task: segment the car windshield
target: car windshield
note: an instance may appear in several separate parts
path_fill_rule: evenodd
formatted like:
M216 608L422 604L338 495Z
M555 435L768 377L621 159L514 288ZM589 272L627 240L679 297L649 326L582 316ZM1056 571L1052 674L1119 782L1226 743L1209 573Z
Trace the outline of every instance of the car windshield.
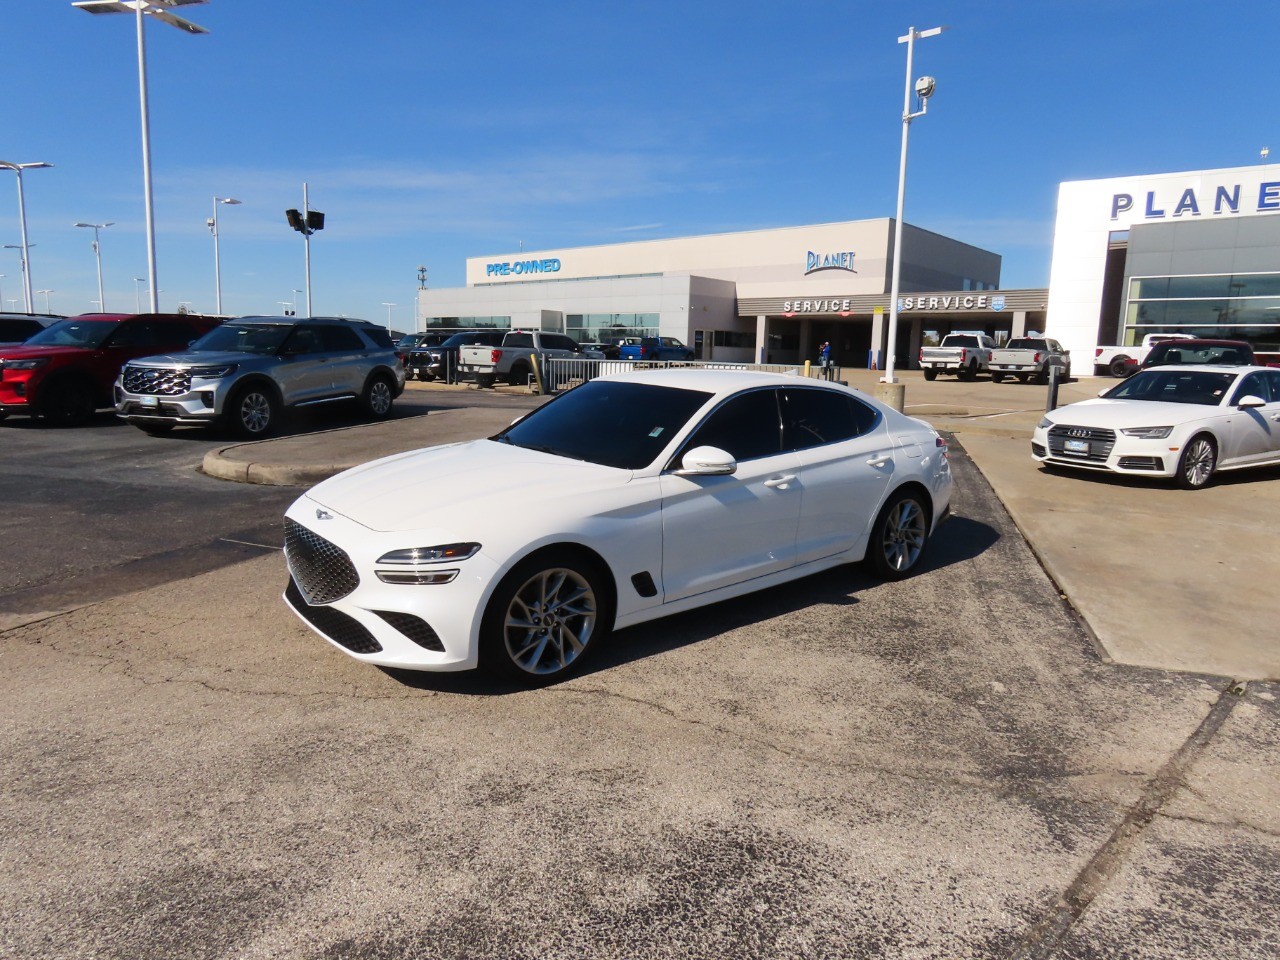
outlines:
M490 439L577 460L624 469L639 469L651 464L713 394L708 392L636 383L593 380L567 392Z
M1163 368L1155 368L1139 372L1102 395L1107 399L1170 402L1215 406L1220 404L1237 375L1232 373L1222 373L1203 371L1186 371Z
M190 350L196 352L239 352L266 355L275 355L293 327L286 324L238 324L228 322L216 328L192 344Z
M25 342L23 346L66 346L86 348L99 348L118 327L118 322L106 320L67 320L56 323L33 336Z

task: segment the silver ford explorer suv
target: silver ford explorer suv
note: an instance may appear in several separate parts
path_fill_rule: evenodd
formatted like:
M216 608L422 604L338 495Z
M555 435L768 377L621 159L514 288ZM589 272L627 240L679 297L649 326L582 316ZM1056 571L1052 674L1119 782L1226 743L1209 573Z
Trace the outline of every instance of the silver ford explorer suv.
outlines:
M238 436L254 439L269 435L285 409L344 400L357 400L368 419L379 420L389 417L393 400L403 392L405 379L403 367L387 331L366 321L330 318L246 317L226 322L191 344L187 352L132 360L124 366L114 389L117 415L150 434L166 433L178 425L221 425Z

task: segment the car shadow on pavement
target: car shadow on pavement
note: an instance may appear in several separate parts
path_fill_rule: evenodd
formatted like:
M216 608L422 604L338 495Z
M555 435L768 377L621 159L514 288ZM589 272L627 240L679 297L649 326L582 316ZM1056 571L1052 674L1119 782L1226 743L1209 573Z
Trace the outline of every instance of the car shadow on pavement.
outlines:
M1080 469L1056 468L1040 464L1038 469L1042 475L1068 478L1094 484L1139 490L1144 489L1156 491L1180 491L1174 480L1163 478L1153 478ZM1280 465L1215 472L1206 489L1280 480ZM1197 492L1189 490L1184 492L1193 494Z
M679 649L725 633L817 607L847 607L859 604L859 593L875 588L882 582L860 564L849 564L762 591L618 631L607 639L566 682ZM962 516L954 516L938 530L915 577L973 559L993 546L1000 538L999 532L988 524ZM404 685L417 689L481 696L498 696L527 691L530 686L486 674L483 670L460 673L432 673L383 667L382 671Z

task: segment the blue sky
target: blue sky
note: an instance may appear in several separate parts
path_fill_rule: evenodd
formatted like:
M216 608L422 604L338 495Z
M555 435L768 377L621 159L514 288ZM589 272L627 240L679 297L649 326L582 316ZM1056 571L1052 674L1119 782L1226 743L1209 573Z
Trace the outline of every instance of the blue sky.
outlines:
M1280 7L1274 0L1206 4L1178 0L907 3L659 0L628 4L489 0L483 3L214 0L180 11L212 32L196 37L152 21L147 32L161 309L213 310L213 243L205 223L215 194L244 201L219 211L224 311L235 314L276 312L304 286L303 241L285 222L283 210L301 206L303 181L328 224L312 241L313 311L386 321L389 300L395 327L410 328L418 265L428 265L431 286L462 285L465 257L526 250L893 216L906 48L895 41L910 26L952 28L917 45L916 72L939 79L928 116L912 125L906 221L1002 253L1004 288L1047 285L1059 181L1251 164L1267 144L1280 155L1280 123L1272 81ZM101 235L107 309L130 311L146 268L136 54L132 15L92 16L62 0L0 0L0 44L7 77L0 115L0 160L56 164L24 175L33 287L47 290L55 313L89 312L97 295L91 232L72 223L116 221ZM19 243L15 177L0 170L0 244ZM0 298L22 310L18 253L0 249Z

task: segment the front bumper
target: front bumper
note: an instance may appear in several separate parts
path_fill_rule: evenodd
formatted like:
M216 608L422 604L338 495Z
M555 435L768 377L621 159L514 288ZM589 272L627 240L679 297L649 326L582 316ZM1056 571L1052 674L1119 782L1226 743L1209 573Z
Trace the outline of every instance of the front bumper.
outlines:
M1031 451L1033 460L1055 466L1133 476L1171 477L1176 475L1182 448L1181 442L1174 436L1164 439L1146 439L1127 436L1119 432L1097 431L1102 436L1072 437L1062 436L1059 431L1038 427L1033 432Z
M121 378L116 381L113 390L113 398L118 416L129 421L162 422L178 424L211 424L220 416L229 389L224 380L193 380L189 390L175 395L163 395L134 393L125 389Z
M283 597L287 605L316 633L354 659L382 666L429 671L459 671L477 667L480 620L499 567L482 553L455 564L440 564L439 568L458 568L459 574L451 583L423 585L387 584L378 579L375 571L405 569L376 563L378 558L391 551L416 546L412 534L378 532L330 512L305 495L292 505L285 516L344 555L359 582L348 593L329 602L309 604L300 586L308 576L290 566L290 582Z

